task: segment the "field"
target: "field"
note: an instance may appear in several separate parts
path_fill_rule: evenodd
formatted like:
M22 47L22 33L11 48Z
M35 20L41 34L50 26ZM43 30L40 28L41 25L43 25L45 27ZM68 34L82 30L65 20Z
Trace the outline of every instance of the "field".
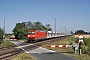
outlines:
M85 38L90 38L90 35L84 35ZM75 37L78 37L78 35L75 35Z

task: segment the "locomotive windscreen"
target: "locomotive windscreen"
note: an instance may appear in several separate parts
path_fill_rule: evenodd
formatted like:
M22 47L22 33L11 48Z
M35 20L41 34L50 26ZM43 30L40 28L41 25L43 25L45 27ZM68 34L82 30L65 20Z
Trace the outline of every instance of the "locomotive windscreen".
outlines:
M28 32L28 34L35 34L35 32Z

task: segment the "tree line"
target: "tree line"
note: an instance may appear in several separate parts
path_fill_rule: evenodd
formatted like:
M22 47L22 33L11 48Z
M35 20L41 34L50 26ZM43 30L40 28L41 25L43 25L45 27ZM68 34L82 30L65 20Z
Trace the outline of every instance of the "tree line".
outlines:
M79 30L75 31L74 35L75 33L75 35L80 34L90 34L90 32L86 32L83 30Z
M45 30L52 31L51 25L49 24L44 25L40 22L35 22L27 21L29 22L16 23L16 25L13 29L13 34L14 34L16 38L21 39L25 39L27 35L28 30L36 30L34 29L41 30Z

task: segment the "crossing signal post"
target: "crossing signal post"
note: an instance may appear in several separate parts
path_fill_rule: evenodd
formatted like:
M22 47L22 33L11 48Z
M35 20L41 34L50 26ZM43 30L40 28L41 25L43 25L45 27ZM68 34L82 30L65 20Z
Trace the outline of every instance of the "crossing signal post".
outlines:
M78 34L79 40L78 45L79 43L79 55L81 55L81 45L84 44L83 39L84 34L81 34L83 35Z

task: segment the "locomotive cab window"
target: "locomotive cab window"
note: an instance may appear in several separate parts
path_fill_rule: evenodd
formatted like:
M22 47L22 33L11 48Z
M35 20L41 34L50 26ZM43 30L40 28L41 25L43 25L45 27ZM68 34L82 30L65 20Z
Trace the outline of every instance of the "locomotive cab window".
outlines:
M35 34L35 32L28 32L28 34Z

